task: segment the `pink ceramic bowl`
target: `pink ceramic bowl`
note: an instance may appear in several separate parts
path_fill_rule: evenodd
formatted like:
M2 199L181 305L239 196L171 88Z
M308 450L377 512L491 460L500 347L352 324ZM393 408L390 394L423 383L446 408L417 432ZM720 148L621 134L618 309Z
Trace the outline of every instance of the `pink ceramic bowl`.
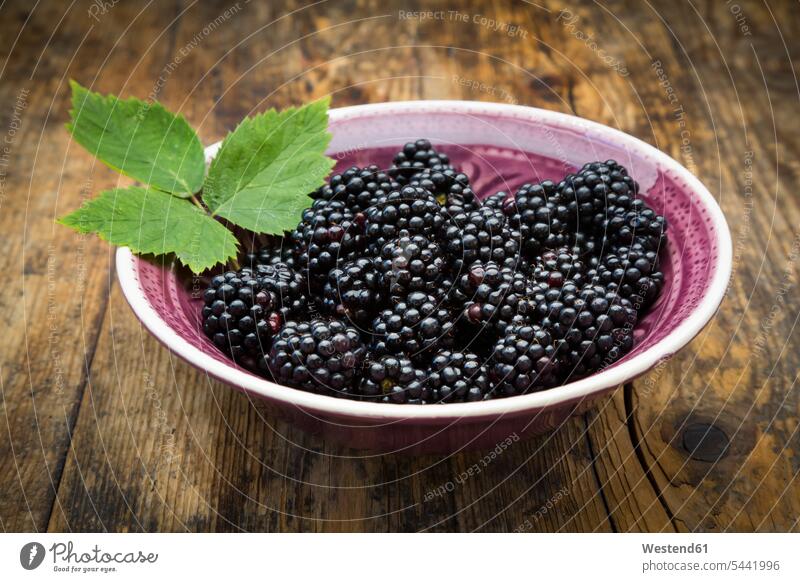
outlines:
M669 245L662 253L666 282L661 298L636 327L634 349L618 362L589 377L552 389L523 396L482 402L418 406L360 402L313 394L275 384L237 367L214 347L199 328L200 303L170 269L135 257L127 247L117 251L117 271L124 294L139 319L170 350L208 374L252 396L264 399L279 413L341 446L384 451L449 452L468 447L493 447L508 437L541 433L554 429L578 409L582 410L617 387L641 375L685 346L714 315L724 295L731 270L731 238L724 216L710 193L693 175L673 159L640 140L606 126L564 114L527 107L464 101L420 101L376 104L331 110L329 126L334 136L328 153L339 161L339 168L355 164L390 164L391 154L406 142L424 135L444 150L471 177L476 191L485 196L499 190L513 190L524 182L558 178L589 161L615 159L627 167L651 205L669 220ZM217 143L206 151L210 159L219 147Z

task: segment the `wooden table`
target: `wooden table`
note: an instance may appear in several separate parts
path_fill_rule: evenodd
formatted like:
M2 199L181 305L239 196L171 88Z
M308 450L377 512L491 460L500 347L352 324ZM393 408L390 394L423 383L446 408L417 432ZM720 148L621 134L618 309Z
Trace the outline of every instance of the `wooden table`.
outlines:
M797 531L800 518L799 359L797 260L800 255L800 130L796 65L800 50L796 2L673 2L453 2L449 4L324 1L316 4L265 2L90 3L6 3L0 11L0 131L1 135L0 262L3 271L0 346L0 527L6 531L420 531ZM169 353L140 326L119 291L111 248L94 238L80 238L52 220L117 182L117 176L71 142L63 126L68 117L69 77L104 92L155 98L188 117L206 144L218 140L246 114L332 94L334 106L391 100L451 98L512 102L572 113L617 127L659 147L689 167L717 197L729 220L735 245L735 274L721 311L705 331L675 358L550 435L514 444L487 469L427 501L425 497L480 460L480 452L443 457L371 456L338 448L265 413L263 405L210 380Z

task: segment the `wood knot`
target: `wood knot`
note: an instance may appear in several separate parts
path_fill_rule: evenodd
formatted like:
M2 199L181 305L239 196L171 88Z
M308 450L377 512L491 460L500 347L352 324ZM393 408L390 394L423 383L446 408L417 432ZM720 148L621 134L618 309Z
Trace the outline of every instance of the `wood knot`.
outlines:
M707 462L714 462L719 460L727 454L730 440L726 433L721 429L714 425L706 423L694 423L689 425L684 429L682 437L682 446L692 459Z

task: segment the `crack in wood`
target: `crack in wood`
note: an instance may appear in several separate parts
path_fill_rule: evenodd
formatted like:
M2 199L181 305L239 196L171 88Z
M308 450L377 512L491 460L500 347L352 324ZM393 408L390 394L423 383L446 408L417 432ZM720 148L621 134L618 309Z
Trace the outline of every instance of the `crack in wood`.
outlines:
M625 407L626 423L633 449L637 459L655 494L657 499L664 509L674 530L679 531L676 523L676 519L670 507L664 499L663 492L660 488L646 460L642 451L642 442L638 435L635 425L635 420L633 406L633 383L626 383L623 388L624 392L624 403Z

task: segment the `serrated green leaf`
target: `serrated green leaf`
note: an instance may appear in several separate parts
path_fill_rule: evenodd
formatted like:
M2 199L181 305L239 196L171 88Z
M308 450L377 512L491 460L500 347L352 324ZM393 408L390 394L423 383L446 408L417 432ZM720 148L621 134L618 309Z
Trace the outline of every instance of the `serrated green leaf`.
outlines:
M95 233L111 244L129 246L135 253L151 253L157 255L174 253L180 261L194 272L199 273L219 263L224 263L236 256L238 243L235 237L226 227L193 204L160 191L138 187L102 191L99 197L89 201L76 211L61 218L59 222L81 233Z
M212 212L238 225L259 233L279 234L296 226L302 210L311 204L308 194L320 186L334 165L334 161L324 155L331 137L327 130L327 111L330 100L324 99L300 108L292 108L279 112L272 110L245 120L224 140L219 152L212 162L203 187L203 200Z
M99 159L117 171L157 188L181 197L188 197L200 190L204 177L205 163L203 148L195 132L183 117L172 114L157 102L147 103L135 98L123 100L111 95L105 96L89 91L76 82L71 80L72 96L71 122L66 125L74 139Z

